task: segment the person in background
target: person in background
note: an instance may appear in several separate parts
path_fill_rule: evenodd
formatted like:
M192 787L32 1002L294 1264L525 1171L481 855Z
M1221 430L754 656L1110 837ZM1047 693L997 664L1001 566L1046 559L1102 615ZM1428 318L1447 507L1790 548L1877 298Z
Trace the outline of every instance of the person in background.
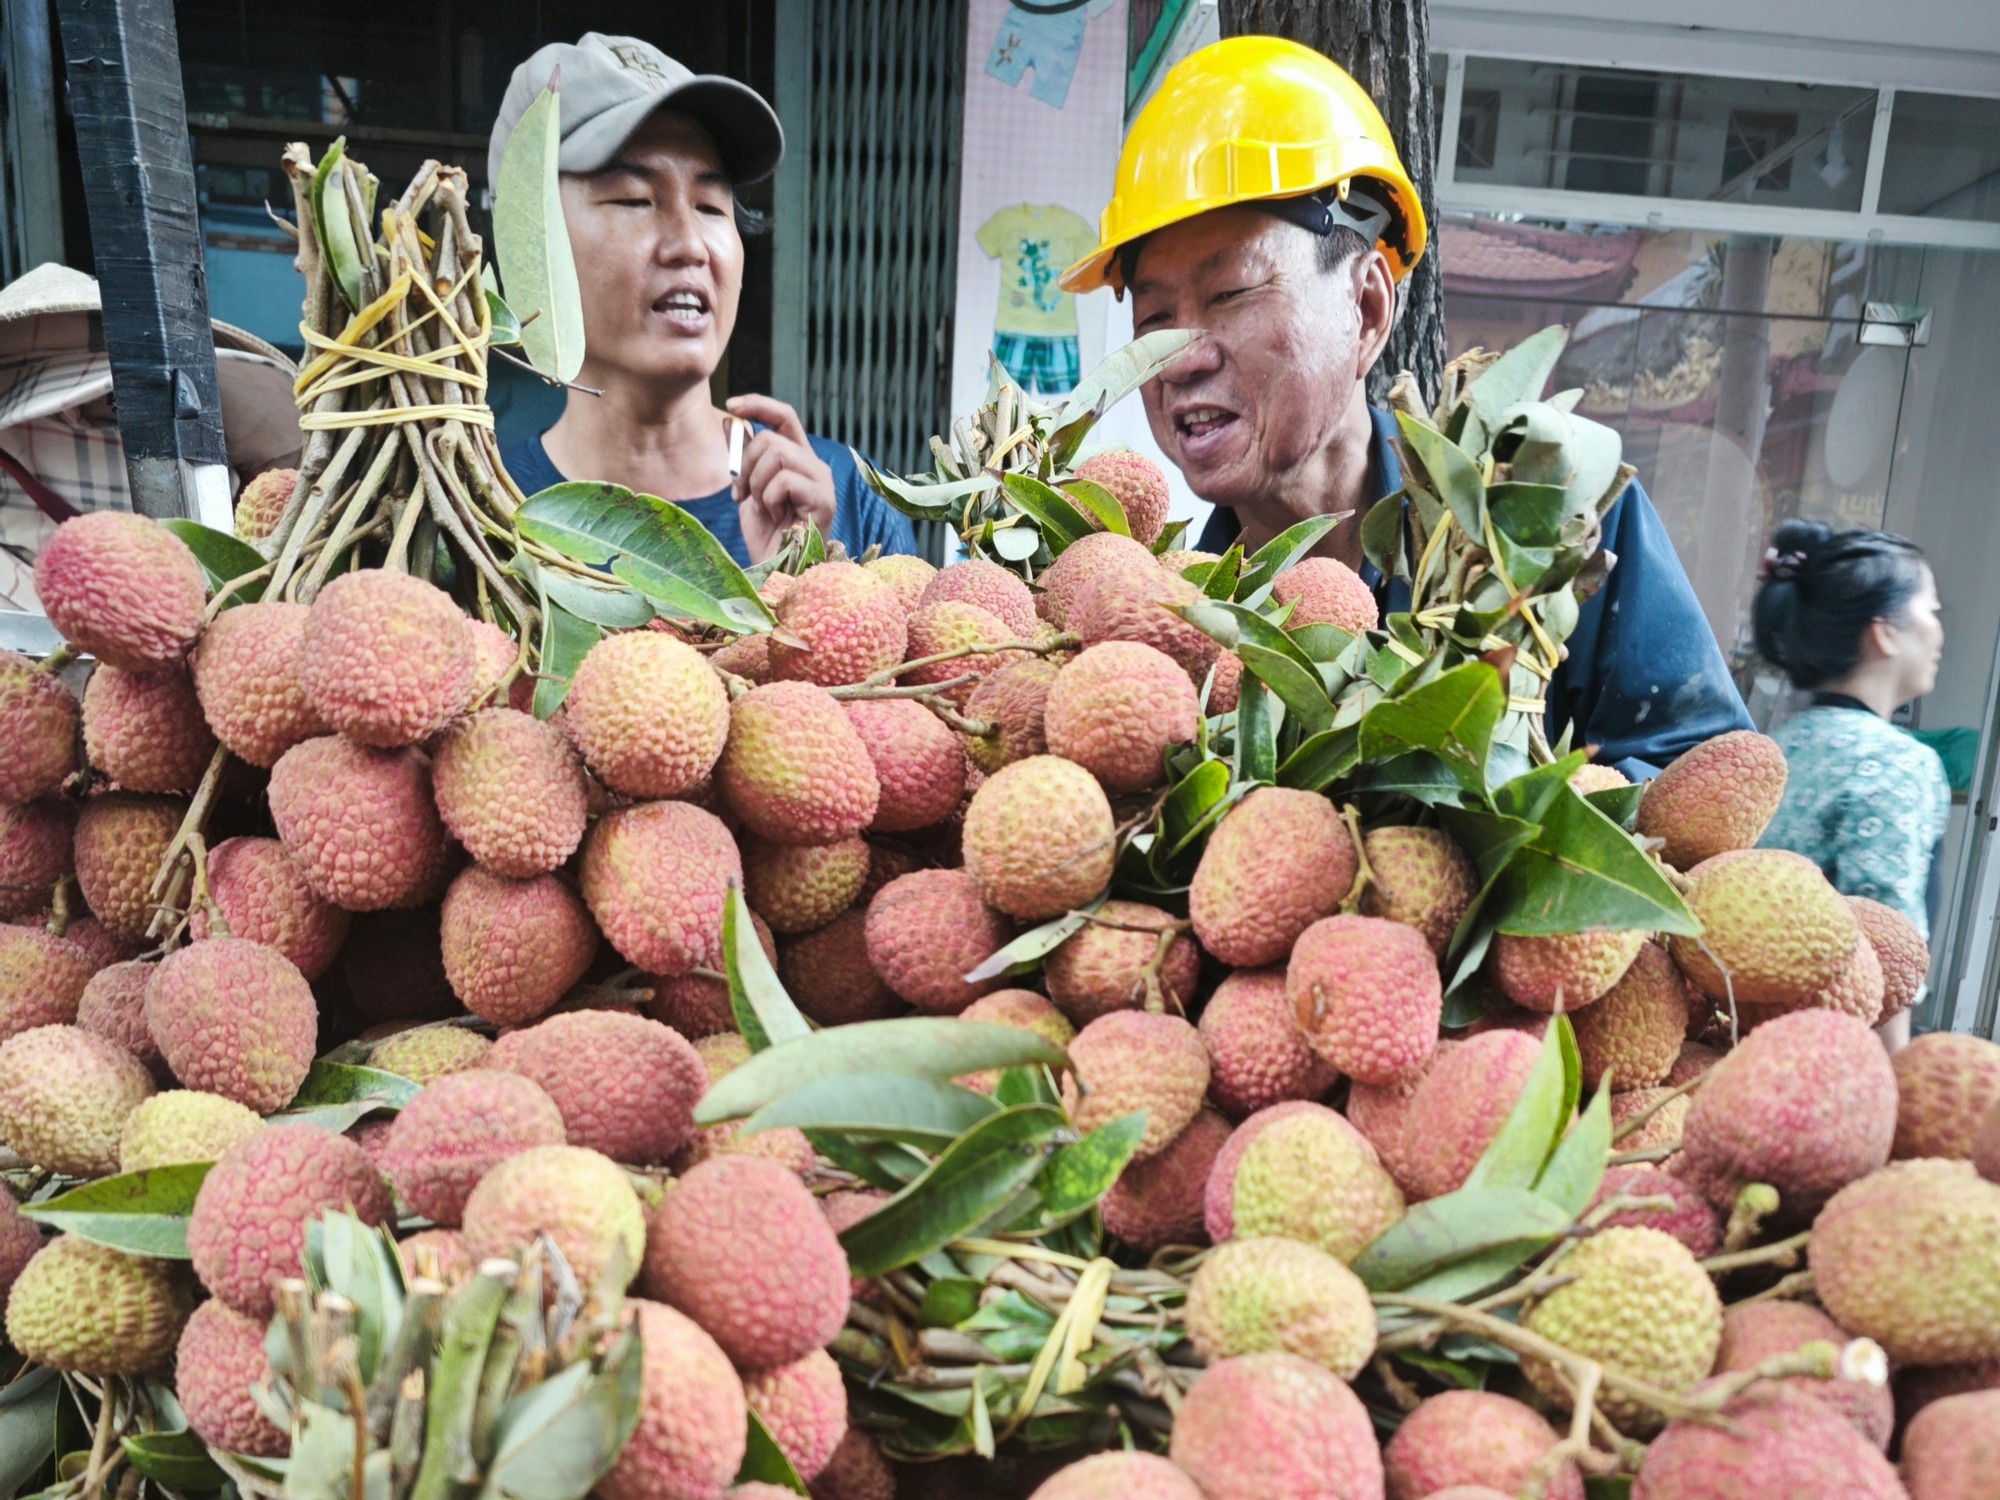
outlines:
M643 40L589 33L576 43L545 45L515 71L491 136L488 180L497 183L506 143L525 111L560 68L562 202L583 302L585 353L576 384L602 392L569 391L563 415L546 432L503 451L503 463L528 495L566 480L605 481L675 502L695 515L741 564L760 561L774 553L786 528L810 520L857 558L871 546L890 554L916 551L911 524L866 486L848 447L807 433L793 408L765 395L740 395L717 410L709 388L733 332L743 280L744 250L736 187L768 177L783 155L783 135L776 115L761 95L728 77L697 75ZM751 424L738 473L731 472L731 422Z
M1902 537L1874 530L1833 530L1818 522L1796 520L1780 525L1768 548L1752 615L1757 649L1812 700L1809 707L1775 731L1789 768L1785 793L1761 844L1809 856L1843 894L1870 898L1898 910L1928 938L1936 901L1936 855L1949 815L1950 791L1938 753L1889 722L1896 710L1929 692L1935 684L1944 641L1935 579L1919 548ZM1909 1039L1907 1011L1881 1028L1892 1051Z

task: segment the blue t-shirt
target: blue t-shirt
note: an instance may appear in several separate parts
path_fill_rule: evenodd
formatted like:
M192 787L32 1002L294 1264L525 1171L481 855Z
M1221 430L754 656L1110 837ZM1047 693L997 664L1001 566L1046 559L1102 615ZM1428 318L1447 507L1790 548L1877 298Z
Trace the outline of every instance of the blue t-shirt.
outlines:
M856 560L872 545L883 554L914 554L917 550L910 520L890 506L866 484L848 446L815 436L808 437L813 450L831 469L836 495L836 508L832 534ZM739 564L748 566L751 561L739 520L737 503L728 487L710 496L674 502L701 522ZM502 463L525 495L531 495L569 479L554 467L539 434L502 451Z

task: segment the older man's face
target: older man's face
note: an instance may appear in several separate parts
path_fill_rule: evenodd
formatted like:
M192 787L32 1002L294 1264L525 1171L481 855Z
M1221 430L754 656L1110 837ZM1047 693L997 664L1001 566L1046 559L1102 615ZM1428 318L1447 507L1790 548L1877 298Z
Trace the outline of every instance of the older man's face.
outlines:
M1386 327L1366 327L1360 303L1380 256L1364 255L1328 273L1317 265L1317 240L1308 232L1259 210L1234 206L1161 230L1144 244L1131 280L1136 332L1179 327L1202 330L1207 335L1160 378L1144 387L1143 398L1154 437L1200 497L1224 507L1240 507L1261 499L1321 453L1356 398L1356 386L1379 353Z

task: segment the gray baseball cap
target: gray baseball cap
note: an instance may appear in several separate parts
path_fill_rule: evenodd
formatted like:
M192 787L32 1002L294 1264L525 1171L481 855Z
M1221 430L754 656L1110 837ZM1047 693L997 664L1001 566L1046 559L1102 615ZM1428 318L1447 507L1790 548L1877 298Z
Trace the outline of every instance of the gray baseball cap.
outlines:
M591 32L574 44L552 43L539 49L513 73L489 141L488 184L497 184L502 155L515 126L558 68L561 121L560 169L569 173L589 173L608 165L637 127L657 109L671 107L700 121L714 139L732 182L753 183L771 174L784 154L783 132L775 112L759 93L738 81L718 75L697 75L644 40Z

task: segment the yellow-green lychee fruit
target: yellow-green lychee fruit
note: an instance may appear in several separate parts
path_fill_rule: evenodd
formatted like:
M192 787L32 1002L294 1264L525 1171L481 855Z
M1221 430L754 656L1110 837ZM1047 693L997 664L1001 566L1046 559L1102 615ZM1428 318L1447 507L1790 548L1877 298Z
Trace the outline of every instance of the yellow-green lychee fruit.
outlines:
M1787 851L1757 849L1719 854L1690 869L1687 902L1703 929L1700 939L1672 936L1669 947L1676 962L1703 992L1716 999L1783 1007L1809 1006L1842 975L1863 935L1852 909L1811 860Z
M1175 573L1184 573L1197 564L1212 564L1220 560L1221 555L1190 548L1173 547L1155 557L1156 564Z
M193 1299L184 1268L171 1261L131 1255L66 1233L39 1250L15 1282L6 1306L7 1340L30 1361L61 1371L92 1376L143 1375L168 1368Z
M351 914L318 894L278 839L239 837L223 841L210 851L207 864L210 900L221 914L228 935L265 944L283 953L309 981L321 977L337 956L350 931ZM199 906L190 915L190 933L197 939L208 938L215 930L209 910Z
M1394 1084L1419 1072L1436 1046L1442 1010L1442 982L1435 956L1419 931L1400 923L1357 915L1340 915L1316 921L1299 936L1286 967L1286 989L1300 1027L1313 1049L1349 1077L1371 1085Z
M382 569L365 569L337 576L315 598L303 629L297 671L307 698L329 726L353 741L385 749L413 744L436 732L467 707L474 687L475 653L461 610L446 592L415 576Z
M1647 1449L1631 1492L1632 1500L1680 1500L1695 1495L1707 1500L1814 1500L1838 1495L1843 1500L1905 1500L1909 1494L1882 1453L1831 1408L1785 1382L1759 1382L1727 1402L1720 1416L1675 1420Z
M903 606L906 615L915 609L924 589L939 570L927 560L914 554L882 554L861 565L868 571L890 583Z
M1272 1105L1291 1100L1315 1100L1326 1094L1338 1079L1338 1070L1311 1048L1299 1027L1286 993L1282 969L1234 970L1219 985L1201 1010L1198 1027L1211 1057L1210 1099L1227 1115L1238 1120Z
M377 1160L409 1209L445 1228L458 1224L472 1189L500 1160L535 1147L565 1144L564 1119L555 1102L536 1082L498 1069L480 1068L449 1074L424 1087L395 1115Z
M978 1023L1011 1026L1040 1036L1059 1048L1067 1048L1077 1032L1071 1021L1045 997L1030 990L1009 988L997 990L974 1001L959 1014L961 1019ZM992 1069L959 1078L958 1083L977 1092L992 1095L1006 1070Z
M1875 1339L1896 1365L1935 1365L2000 1359L2000 1185L1982 1179L1969 1162L1921 1159L1894 1163L1835 1193L1813 1224L1809 1255L1820 1301L1839 1324L1855 1335Z
M583 838L589 798L582 763L561 728L509 707L486 708L455 725L439 745L433 768L433 790L444 824L478 863L499 875L520 879L548 873L565 863Z
M257 767L268 768L290 747L327 733L330 728L305 694L297 666L309 607L302 604L262 600L226 609L206 630L192 659L194 689L210 730L231 753Z
M1205 1189L1216 1160L1232 1134L1229 1122L1216 1110L1205 1108L1162 1150L1149 1157L1129 1162L1099 1204L1106 1232L1133 1249L1148 1254L1170 1245L1198 1245L1205 1242Z
M1638 834L1663 841L1662 856L1674 868L1686 871L1718 854L1754 847L1778 809L1788 776L1784 752L1774 739L1754 731L1740 730L1721 734L1683 753L1643 790L1635 826Z
M2000 1391L1989 1390L1949 1396L1923 1409L1910 1421L1902 1443L1902 1471L1912 1500L1970 1500L1993 1491L1995 1474L2000 1474Z
M1897 910L1870 899L1850 896L1846 899L1862 931L1875 951L1884 975L1884 994L1881 1019L1891 1019L1908 1009L1922 991L1931 964L1928 944L1909 918Z
M483 1066L520 1073L544 1089L560 1109L569 1143L593 1149L614 1160L639 1165L661 1165L694 1136L693 1107L709 1084L707 1074L691 1043L666 1025L645 1017L608 1010L562 1012L501 1037Z
M962 834L964 866L987 904L1020 920L1037 921L1086 905L1102 893L1110 881L1117 854L1114 818L1103 787L1082 767L1052 754L1013 762L982 783L967 805Z
M1064 1103L1075 1126L1084 1133L1136 1112L1145 1111L1148 1120L1133 1158L1144 1159L1160 1152L1189 1125L1200 1108L1210 1079L1207 1051L1194 1026L1177 1016L1137 1011L1118 1011L1100 1017L1083 1028L1069 1046L1070 1070L1064 1080Z
M1277 1237L1233 1239L1211 1251L1189 1283L1183 1321L1197 1353L1210 1363L1236 1356L1276 1350L1298 1355L1351 1380L1366 1365L1375 1351L1376 1319L1366 1286L1342 1261L1312 1245Z
M1982 1121L2000 1102L2000 1044L1970 1035L1937 1031L1915 1038L1892 1059L1898 1098L1896 1132L1891 1154L1894 1159L1925 1157L1968 1159Z
M1039 579L1040 591L1036 597L1036 607L1041 619L1059 628L1070 628L1070 613L1083 598L1094 591L1099 577L1114 571L1147 572L1157 567L1147 546L1127 536L1099 530L1072 543L1061 552Z
M205 574L188 545L159 523L128 511L90 510L59 525L35 562L35 591L50 622L77 650L129 671L147 673L182 660L200 632L206 593Z
M978 882L965 870L918 869L897 877L877 892L866 911L863 932L867 960L882 984L897 997L931 1014L956 1014L979 997L1005 985L1001 975L971 983L963 977L1012 939L1015 928L1006 916L984 903ZM858 977L842 987L841 999L872 1001Z
M1183 576L1149 564L1145 569L1116 566L1104 569L1075 600L1067 625L1088 647L1109 640L1136 641L1153 647L1171 658L1197 683L1206 678L1221 650L1220 644L1174 612L1179 608L1202 602L1202 590Z
M1307 1114L1324 1122L1328 1128L1348 1131L1365 1150L1373 1148L1352 1123L1334 1109L1308 1101L1284 1101L1256 1112L1235 1128L1218 1154L1204 1188L1204 1225L1210 1240L1219 1244L1236 1236L1234 1212L1236 1172L1251 1143L1266 1129L1278 1122Z
M1683 1244L1666 1233L1648 1228L1605 1229L1580 1242L1563 1263L1564 1272L1575 1279L1526 1304L1521 1326L1584 1357L1676 1393L1686 1391L1711 1372L1721 1336L1722 1303L1708 1275ZM1615 1390L1601 1390L1597 1399L1610 1419L1636 1433L1657 1430L1661 1419L1654 1410ZM1571 1393L1557 1368L1539 1359L1524 1358L1523 1369L1535 1386L1553 1401L1566 1405Z
M715 968L721 957L722 913L730 883L741 881L742 868L737 843L719 817L689 803L662 800L620 809L600 818L585 842L581 866L581 891L604 936L625 959L651 974L681 975L696 967Z
M665 1500L679 1496L719 1497L728 1492L742 1465L747 1442L747 1407L742 1381L716 1341L685 1314L657 1302L633 1299L643 1368L637 1424L610 1471L598 1483L593 1492L603 1500Z
M150 894L154 876L186 813L186 801L177 798L111 792L90 798L77 818L74 849L77 883L92 913L115 935L134 942L144 939L153 915Z
M769 647L770 672L774 680L801 680L827 687L855 684L902 661L908 642L907 611L891 581L847 559L816 563L799 575L776 606L777 628Z
M184 1089L161 1092L141 1102L126 1118L120 1135L118 1171L128 1173L180 1164L214 1162L233 1145L265 1128L264 1121L250 1109L221 1095Z
M1632 785L1629 778L1612 766L1596 763L1589 763L1579 767L1569 778L1569 784L1580 794L1586 796L1599 792L1614 790Z
M581 898L567 883L551 873L514 881L475 864L462 871L447 891L442 908L440 939L446 976L467 1010L498 1025L523 1025L547 1013L588 971L598 952L598 932Z
M1372 591L1353 568L1331 558L1308 558L1279 573L1272 584L1272 596L1279 605L1297 602L1285 625L1294 630L1310 625L1329 624L1355 635L1374 628L1379 619L1379 607Z
M0 924L0 1042L37 1027L68 1025L76 1021L81 998L93 976L94 964L89 954L76 943L53 935L43 926Z
M1558 1434L1533 1407L1495 1391L1454 1389L1426 1398L1406 1416L1382 1452L1389 1500L1421 1500L1465 1486L1483 1486L1507 1497L1517 1494L1558 1440ZM1548 1500L1583 1500L1582 1479L1573 1462L1563 1462L1548 1481Z
M1063 1466L1035 1489L1028 1500L1205 1500L1204 1492L1168 1459L1149 1452L1123 1449L1096 1453ZM745 1493L742 1500L779 1500L779 1496L752 1496Z
M34 1166L72 1177L102 1177L119 1171L119 1137L129 1114L155 1091L152 1075L131 1053L103 1038L70 1025L46 1025L19 1033L0 1045L0 1143Z
M42 671L37 661L14 651L0 651L0 803L20 805L51 793L76 769L81 717L80 703L56 674Z
M483 1175L464 1203L462 1227L466 1245L475 1262L495 1256L518 1260L539 1233L548 1234L583 1287L592 1287L616 1266L615 1289L621 1290L636 1275L645 1249L645 1215L628 1175L600 1152L577 1146L549 1144L508 1155Z
M233 528L236 536L244 541L257 542L271 535L280 523L296 489L299 473L296 468L273 468L257 473L240 490L234 503Z
M1216 959L1236 967L1253 968L1285 962L1297 939L1312 923L1337 911L1352 887L1358 863L1351 835L1330 800L1318 794L1295 789L1258 787L1229 811L1210 834L1189 890L1189 911L1200 945Z
M823 688L807 682L774 682L751 690L731 706L728 741L716 770L716 783L726 805L750 831L778 843L821 844L860 833L875 817L881 790L866 746L839 703Z
M1478 889L1477 875L1469 859L1446 835L1434 829L1411 826L1394 826L1375 829L1364 835L1363 847L1371 875L1360 906L1362 914L1402 922L1418 929L1441 957Z
M1385 1164L1412 1202L1439 1197L1459 1189L1509 1117L1541 1053L1543 1043L1527 1031L1500 1027L1441 1044L1416 1086L1408 1113L1409 1127L1402 1131L1393 1151L1383 1150Z
M1849 1344L1851 1335L1820 1309L1807 1303L1785 1300L1746 1301L1725 1308L1722 1338L1714 1368L1715 1375L1755 1369L1771 1358L1793 1354L1809 1343L1828 1343L1838 1348ZM1878 1448L1886 1451L1895 1425L1895 1404L1888 1386L1838 1374L1828 1380L1809 1375L1785 1377L1782 1383L1833 1407Z
M420 1025L395 1033L375 1046L368 1056L368 1065L426 1085L441 1077L480 1066L491 1049L491 1040L461 1025Z
M937 572L928 582L918 602L918 608L946 602L962 602L981 608L1000 620L1018 639L1033 639L1038 621L1033 595L1018 575L988 560L973 558L958 561Z
M1086 648L1059 671L1046 696L1044 727L1049 750L1086 768L1114 795L1144 791L1165 782L1167 751L1194 739L1202 716L1193 683L1177 663L1154 648L1139 642L1110 640Z
M38 915L52 906L55 884L73 873L76 806L65 798L46 796L23 805L0 804L0 921L13 921Z
M1231 1358L1209 1365L1188 1390L1176 1415L1170 1449L1171 1460L1196 1481L1204 1500L1271 1500L1280 1495L1325 1496L1332 1500L1374 1500L1384 1494L1382 1460L1369 1410L1339 1375L1288 1352L1266 1352ZM1557 1490L1551 1500L1571 1500Z
M413 747L380 750L332 734L296 745L281 756L270 773L270 806L279 837L311 887L325 899L350 911L373 911L422 905L440 895L451 868L448 841L433 798L430 757Z
M96 770L126 791L145 793L187 793L197 786L215 749L216 739L205 719L186 666L178 663L152 672L135 674L102 664L92 673L83 697L83 729L88 760Z
M1694 995L1663 947L1644 941L1624 974L1601 999L1576 1013L1573 1022L1586 1087L1596 1089L1608 1071L1621 1089L1659 1085L1676 1062L1685 1038Z
M904 684L931 685L963 678L955 687L943 690L945 698L962 709L978 682L1015 658L1014 653L979 649L1000 646L1023 638L998 616L976 604L954 598L920 604L909 616L906 661L914 662L951 653L965 653L904 670L897 679Z
M1157 540L1166 524L1171 498L1168 482L1159 465L1143 455L1125 450L1110 450L1093 455L1075 468L1071 478L1099 485L1109 491L1123 509L1132 539L1149 547ZM1096 528L1102 530L1101 523L1086 511Z
M1176 926L1176 919L1163 909L1142 903L1113 899L1097 907L1092 920L1048 955L1043 967L1050 999L1072 1022L1081 1025L1114 1010L1143 1008L1158 1003L1170 1011L1185 1012L1193 1002L1200 961L1199 950L1184 930L1170 936L1163 958L1160 952L1161 936Z
M825 1350L815 1350L795 1361L747 1373L744 1378L745 1397L800 1477L810 1482L822 1473L848 1426L846 1389L840 1367Z
M846 701L842 706L865 746L881 789L870 831L883 833L906 832L932 827L950 817L958 808L965 791L967 764L960 737L923 704L907 699Z
M963 711L967 718L992 727L985 735L966 734L963 743L973 764L988 776L1013 761L1048 752L1045 723L1047 697L1060 668L1043 656L1029 656L1007 663L982 679L967 698Z
M175 951L161 962L148 981L146 1020L169 1068L183 1086L222 1095L264 1115L288 1104L310 1070L317 1038L318 1012L313 990L297 969L274 948L239 938L212 938Z
M1584 931L1551 935L1497 934L1493 947L1493 972L1503 992L1516 1004L1541 1013L1577 1011L1596 1002L1616 984L1636 957L1645 939L1644 932L1593 928Z
M1303 1113L1271 1123L1252 1140L1235 1169L1233 1209L1236 1235L1247 1237L1275 1235L1310 1243L1349 1264L1382 1233L1404 1216L1404 1196L1370 1149L1351 1128L1338 1127L1313 1114Z
M592 646L572 678L563 716L567 731L595 776L615 792L646 798L682 796L699 786L713 771L729 732L729 698L720 678L698 651L661 631L635 631L609 635Z
M181 1333L175 1357L175 1392L195 1434L214 1448L255 1457L282 1457L289 1452L289 1435L269 1421L252 1395L253 1386L270 1384L271 1372L264 1348L265 1325L231 1309L220 1300L210 1299L196 1308Z
M870 859L869 845L857 835L820 845L779 844L750 835L742 841L745 898L755 912L764 917L775 932L788 934L814 930L827 924L853 904L866 881Z

